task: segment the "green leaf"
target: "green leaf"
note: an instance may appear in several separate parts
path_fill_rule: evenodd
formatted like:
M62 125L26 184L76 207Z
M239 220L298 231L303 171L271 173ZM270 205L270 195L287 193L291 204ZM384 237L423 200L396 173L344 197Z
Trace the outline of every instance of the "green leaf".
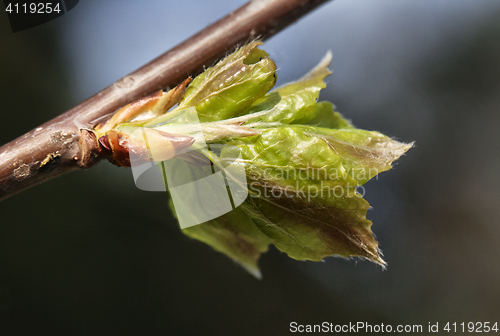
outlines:
M371 221L366 220L366 213L370 205L356 192L355 188L381 172L391 168L391 163L412 146L399 143L379 133L353 129L343 129L333 130L324 128L297 126L285 126L264 130L260 135L231 141L229 144L240 148L246 169L251 197L241 207L254 218L260 230L266 234L278 248L293 258L301 260L321 260L328 255L359 256L384 264L377 251L377 244L370 230ZM234 159L222 152L221 159Z
M296 124L309 125L321 127L338 129L345 128L354 128L348 121L344 119L340 113L334 111L333 104L329 102L320 102L314 105L308 107L304 111L303 116L296 119L291 124Z
M327 67L330 60L329 54L312 71L298 81L282 87L255 101L243 114L248 116L245 126L259 130L260 134L246 137L228 138L221 142L239 148L242 156L240 162L245 168L250 196L240 207L221 217L185 230L189 236L203 241L255 272L258 255L271 243L294 259L319 261L328 256L362 257L385 266L380 254L377 243L371 231L371 222L365 218L369 205L355 189L381 172L391 169L393 161L405 153L412 145L400 143L380 133L356 129L337 112L329 102L316 103L320 90L325 87L324 78L330 73ZM221 151L220 161L238 161L233 151ZM242 240L236 246L231 243Z
M267 236L278 249L288 254L289 257L299 260L305 260L320 261L327 256L336 255L344 257L363 257L380 264L385 265L378 252L378 245L370 230L371 222L366 219L366 213L370 205L352 189L349 194L341 197L335 197L333 191L327 203L324 198L314 197L318 191L314 189L309 190L309 195L305 197L297 190L283 189L275 185L267 184L265 188L253 189L260 190L259 195L275 195L271 197L264 196L258 197L252 197L242 205L243 210L251 216L259 229ZM287 190L289 196L277 196L284 194Z
M169 190L173 198L180 197L181 202L172 204L180 208L179 217L194 225L182 230L186 235L205 243L239 263L255 276L260 276L257 263L260 255L272 244L294 259L319 261L328 256L359 257L384 265L366 213L370 206L357 191L359 187L378 174L391 169L392 163L406 152L413 145L398 142L378 132L356 129L336 111L331 102L317 102L321 89L326 86L324 79L329 73L330 53L312 70L298 81L268 92L274 86L276 66L264 51L257 48L260 42L251 42L193 79L178 106L171 111L142 123L136 122L117 126L118 131L126 133L138 127L150 127L169 135L169 139L188 135L194 142L189 150L169 162ZM212 211L221 202L203 202L208 198L213 201L225 196L234 210L215 218ZM243 189L244 193L231 194L230 180ZM243 170L247 183L233 177L238 168ZM218 167L224 173L216 176L214 167ZM215 150L213 144L222 145L220 152Z
M186 91L184 99L179 103L179 110L195 106L201 122L214 121L235 117L270 90L274 86L276 78L275 74L276 66L264 51L257 49L261 42L255 41L244 46L195 78Z
M356 192L355 188L381 172L391 168L391 163L411 146L397 142L379 133L354 129L333 129L291 125L263 130L260 135L232 140L223 149L220 155L222 161L235 161L245 166L250 195L240 207L216 219L183 230L188 236L202 241L239 262L253 274L257 274L257 261L260 254L267 250L267 246L271 243L294 259L319 261L330 255L338 255L344 257L362 257L385 266L378 250L378 245L370 230L371 222L365 218L370 205ZM242 155L241 160L235 157L233 147L238 147Z
M327 53L317 66L299 80L281 87L267 94L253 103L251 107L244 113L248 114L270 109L270 112L257 118L258 121L265 122L277 122L287 124L307 120L308 118L312 119L313 115L326 112L325 105L318 110L314 107L319 96L320 90L325 87L324 78L332 73L327 69L331 59L331 53Z
M233 140L227 143L240 148L248 174L256 174L267 180L271 179L282 185L294 184L297 179L301 183L321 182L327 186L333 188L338 185L344 185L348 183L355 186L364 184L379 173L391 169L391 163L411 147L411 144L399 143L380 133L356 129L331 129L298 125L291 125L263 130L260 135Z
M225 254L235 261L242 265L245 269L258 278L260 278L260 273L257 263L261 253L266 252L271 240L256 227L250 216L244 212L241 206L205 223L185 228L181 231L188 236L201 241L211 246L216 250ZM218 186L219 180L210 180L205 177L213 177L214 168L209 163L208 159L197 152L184 153L175 159L163 162L164 172L169 182L170 200L170 206L175 216L179 218L176 207L197 222L203 214L203 209L207 206L204 202L206 197L216 197L218 202L224 202L224 199L218 199L222 195L221 191L214 191ZM177 187L182 187L181 202L189 206L186 207L172 201L175 196L179 197L178 192L174 191ZM194 181L204 181L202 190L199 185L193 184ZM227 192L232 191L233 200L236 195L234 189ZM224 165L227 172L231 170L228 166Z

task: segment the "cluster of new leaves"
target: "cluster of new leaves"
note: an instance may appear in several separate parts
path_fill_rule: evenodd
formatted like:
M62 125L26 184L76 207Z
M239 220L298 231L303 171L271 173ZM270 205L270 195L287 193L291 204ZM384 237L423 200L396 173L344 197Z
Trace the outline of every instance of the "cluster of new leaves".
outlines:
M183 97L175 108L159 116L149 114L151 118L117 126L117 130L130 133L130 127L146 127L171 132L173 125L189 124L189 116L194 114L203 132L206 144L225 144L221 152L210 156L214 162L237 161L246 173L249 197L236 209L210 221L184 229L186 235L204 242L238 262L254 275L260 276L257 263L260 256L272 244L294 259L319 261L328 256L362 257L383 265L376 242L370 228L372 223L365 217L370 204L355 190L357 186L362 185L379 173L390 169L392 163L412 146L398 142L380 133L355 128L336 111L330 102L317 102L321 88L325 88L324 78L330 74L328 67L331 57L328 53L320 64L299 80L271 91L276 81L276 65L265 52L257 48L260 42L255 41L244 46L195 78L186 89ZM232 148L237 148L240 157L236 158Z

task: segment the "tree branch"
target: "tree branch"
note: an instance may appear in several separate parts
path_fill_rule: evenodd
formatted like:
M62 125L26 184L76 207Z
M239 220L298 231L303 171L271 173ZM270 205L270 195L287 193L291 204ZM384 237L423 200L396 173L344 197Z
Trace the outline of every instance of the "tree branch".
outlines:
M273 35L328 0L253 0L223 18L144 66L114 83L63 114L5 145L0 148L0 200L47 180L73 170L90 168L101 160L97 147L97 143L91 130L99 120L128 103L162 88L175 86L188 76L200 73L205 65L210 65L233 50L239 45L258 37L264 39Z

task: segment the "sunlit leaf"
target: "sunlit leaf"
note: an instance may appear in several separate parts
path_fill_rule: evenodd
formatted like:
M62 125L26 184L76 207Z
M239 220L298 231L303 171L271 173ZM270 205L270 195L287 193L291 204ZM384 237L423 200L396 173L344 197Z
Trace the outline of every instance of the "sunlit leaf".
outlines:
M126 118L122 115L113 117L115 124L104 125L103 138L119 135L131 144L148 143L143 153L159 152L152 145L171 149L161 157L176 157L168 162L170 181L168 186L172 197L182 197L183 206L171 201L172 210L183 209L182 216L191 220L206 218L182 230L187 236L202 241L237 262L259 278L258 259L271 243L293 259L319 261L329 256L362 257L384 266L378 246L371 230L372 223L366 217L369 205L357 189L378 174L392 168L393 163L413 145L398 142L378 132L358 129L337 112L331 102L317 102L321 89L326 86L324 79L329 73L330 53L313 69L299 80L271 91L276 79L276 66L264 51L256 47L262 43L255 41L244 46L194 79L184 92L188 80L165 96L149 111L139 111L133 114L138 121L116 123ZM217 216L204 217L194 212L200 209L210 213L211 207L223 196L230 200L233 210ZM142 133L156 135L161 141L138 141L133 138L142 127ZM215 176L217 169L224 173L206 184L190 184L189 181L201 181L207 176ZM234 177L239 169L246 178L242 180ZM246 192L238 194L230 185L235 185ZM163 111L178 101L178 105L168 112ZM202 204L209 197L213 203Z

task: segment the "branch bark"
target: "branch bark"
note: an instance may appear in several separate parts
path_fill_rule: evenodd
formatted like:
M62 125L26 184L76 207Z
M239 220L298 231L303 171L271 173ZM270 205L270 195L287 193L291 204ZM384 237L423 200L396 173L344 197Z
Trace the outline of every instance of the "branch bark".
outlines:
M270 37L328 0L253 0L132 73L124 77L68 111L0 148L0 201L32 186L73 170L90 168L101 160L97 147L97 143L91 131L97 122L126 104L160 89L177 85L189 75L195 76L202 71L204 66L212 64L240 45L257 37L263 39Z

